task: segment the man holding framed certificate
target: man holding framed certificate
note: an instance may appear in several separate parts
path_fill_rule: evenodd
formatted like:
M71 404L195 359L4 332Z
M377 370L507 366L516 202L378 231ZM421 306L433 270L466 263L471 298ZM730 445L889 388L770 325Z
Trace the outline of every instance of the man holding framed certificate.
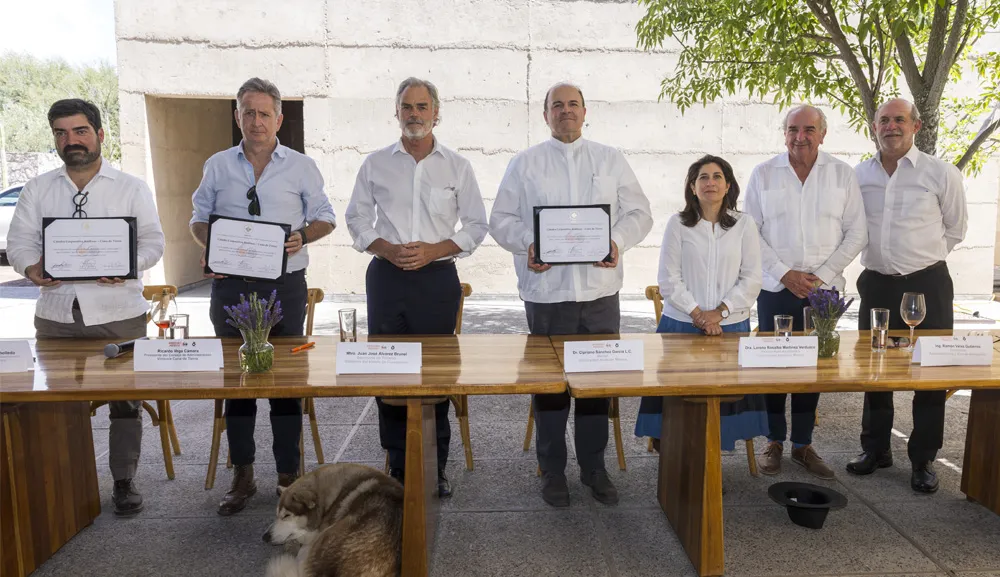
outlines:
M127 340L145 336L148 304L143 296L139 273L153 267L164 254L164 238L151 191L142 180L117 170L100 156L104 134L98 107L83 100L71 99L55 102L47 113L56 149L65 166L36 177L24 185L8 232L8 257L13 269L41 288L35 311L36 338L88 338L103 342ZM142 426L139 401L110 402L109 462L114 482L112 497L116 516L134 515L143 509L143 500L133 481L141 449Z
M206 249L201 262L206 277L213 279L209 313L217 336L239 336L238 330L226 324L225 306L237 304L241 296L255 292L263 298L276 290L285 318L270 331L273 336L296 336L304 333L307 292L305 272L309 260L305 245L328 235L335 228L335 215L324 190L324 181L313 159L281 145L276 136L282 121L280 92L271 82L253 77L238 90L235 117L244 138L239 145L214 155L205 163L203 180L193 195L193 216L189 225L196 242ZM257 488L254 479L256 399L234 399L225 401L227 435L234 472L233 482L218 509L219 515L231 515L242 510ZM301 399L270 399L273 446L279 486L289 486L298 474L302 406Z
M499 188L490 219L490 232L501 246L513 253L520 297L524 300L529 331L538 335L600 333L618 333L620 321L618 294L624 278L620 255L644 239L653 225L649 202L624 156L616 149L581 138L586 111L582 90L572 84L558 83L545 94L544 117L553 137L516 155L510 163ZM542 498L552 506L569 506L569 495L565 471L567 456L565 437L570 401L569 393L534 396L533 405L537 427L537 456L543 475ZM608 399L576 399L575 442L582 481L600 502L616 504L619 496L605 469L604 454L608 439Z

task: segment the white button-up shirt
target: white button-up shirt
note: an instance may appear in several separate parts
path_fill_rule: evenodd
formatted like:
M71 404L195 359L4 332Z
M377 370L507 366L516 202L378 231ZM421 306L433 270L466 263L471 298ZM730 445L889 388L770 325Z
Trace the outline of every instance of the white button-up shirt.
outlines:
M508 166L493 206L490 221L490 232L502 247L513 253L520 297L526 301L539 303L586 302L612 295L620 291L623 283L623 258L626 251L643 240L653 226L649 202L623 154L614 148L580 138L568 144L553 138L517 154ZM534 206L555 205L584 205L589 204L611 204L611 238L619 248L619 264L614 268L602 268L587 264L558 265L540 274L528 269L528 247L534 242L533 213Z
M362 164L345 215L346 222L356 250L363 253L379 237L392 244L406 244L412 242L435 243L451 239L461 250L457 257L468 257L483 241L488 231L485 207L471 164L468 160L444 146L436 138L430 155L418 162L407 152L400 141L369 155ZM456 231L459 221L463 225Z
M667 223L661 247L658 277L659 290L663 299L663 315L679 321L691 322L690 313L697 307L704 311L712 310L725 303L731 314L720 323L724 325L739 323L749 318L751 309L761 289L761 256L758 232L752 217L731 210L738 222L727 230L702 218L694 227L683 226L679 214L672 215Z
M967 230L967 207L961 173L954 165L918 150L916 146L912 146L906 155L898 161L896 169L891 178L882 166L879 155L858 164L855 169L861 189L868 226L869 243L862 255L862 266L883 274L909 274L923 269L945 259L955 246L962 241Z
M852 167L821 150L804 183L800 180L789 162L788 153L781 154L755 167L747 185L745 207L756 223L760 232L764 290L778 292L786 288L780 280L790 270L812 273L822 279L824 288L845 289L844 269L854 260L867 243L868 236L860 190Z
M242 141L238 146L216 153L205 162L202 181L192 197L193 213L190 223L202 222L207 224L210 215L216 214L227 217L286 224L295 232L316 221L324 221L336 225L335 213L325 193L323 178L314 161L307 156L278 143L260 177L256 180L253 166L243 153ZM290 273L306 268L309 261L307 245L287 259L286 272ZM250 201L246 196L250 186L255 186L260 205L260 216L250 215L248 209Z
M88 218L105 217L137 217L137 272L152 268L163 255L165 242L152 193L144 181L113 168L107 160L102 159L99 172L80 192L88 193L84 209ZM8 258L15 271L24 276L26 268L39 262L43 255L42 222L43 217L71 218L76 210L73 198L79 191L63 166L34 178L24 185L13 216L7 239ZM59 287L41 287L35 314L39 318L62 323L73 323L72 302L78 300L84 323L89 326L134 318L146 312L150 305L142 296L142 280L128 280L118 285L99 285L94 281L63 282Z

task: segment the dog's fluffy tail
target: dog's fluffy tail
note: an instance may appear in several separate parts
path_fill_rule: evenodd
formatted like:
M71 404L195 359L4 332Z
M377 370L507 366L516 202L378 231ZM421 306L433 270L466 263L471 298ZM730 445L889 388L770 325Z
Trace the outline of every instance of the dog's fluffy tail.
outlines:
M266 567L265 577L300 577L302 576L297 558L290 555L281 555L271 559Z

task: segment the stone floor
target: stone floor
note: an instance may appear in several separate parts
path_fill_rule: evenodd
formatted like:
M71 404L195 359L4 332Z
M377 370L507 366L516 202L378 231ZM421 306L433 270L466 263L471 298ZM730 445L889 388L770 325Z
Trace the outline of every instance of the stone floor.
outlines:
M729 576L957 576L1000 577L1000 517L966 501L959 488L969 397L960 392L947 403L946 440L936 465L942 488L935 496L918 495L909 490L905 438L911 427L908 393L898 393L894 443L896 466L865 478L850 477L843 467L857 450L862 400L861 394L827 394L822 397L814 444L839 475L829 485L848 496L847 508L832 513L821 531L799 528L767 497L767 486L778 480L812 480L788 461L780 478L749 477L743 448L723 457L726 571ZM472 397L469 402L475 471L465 472L457 424L453 422L452 459L447 468L456 494L443 504L433 563L434 576L688 576L694 571L655 501L656 461L632 434L638 399L622 399L621 411L628 470L622 473L615 465L613 440L608 451L608 468L621 493L621 503L613 508L596 503L574 475L570 474L571 507L561 510L550 509L541 500L533 452L521 452L528 400L526 396ZM41 576L176 576L262 575L266 560L276 552L259 538L272 519L276 501L266 402L259 402L257 475L260 491L245 511L229 519L216 516L215 507L229 485L230 473L221 466L214 490L204 490L211 431L212 401L175 401L172 405L183 454L174 457L176 480L166 480L157 431L146 423L138 484L147 499L144 513L126 521L111 515L106 408L93 421L104 513L34 574ZM376 413L372 399L317 399L316 403L322 441L328 462L346 461L381 466ZM526 332L522 306L515 300L469 300L465 313L464 332ZM31 337L32 290L0 286L0 338ZM623 332L653 331L650 302L623 299ZM317 313L317 333L334 333L338 307L357 307L364 328L364 303L348 297L322 303ZM208 332L206 291L182 294L180 311L192 314L193 334ZM997 319L995 303L979 301L962 304ZM966 315L959 317L968 328L992 328L992 323ZM307 440L307 466L317 466L313 445Z

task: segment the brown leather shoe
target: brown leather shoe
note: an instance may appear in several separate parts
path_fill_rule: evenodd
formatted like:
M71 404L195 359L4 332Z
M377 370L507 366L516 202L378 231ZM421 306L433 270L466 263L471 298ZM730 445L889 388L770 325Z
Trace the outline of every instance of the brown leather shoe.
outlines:
M285 473L278 473L278 479L276 492L280 497L281 490L288 487L294 483L298 478L298 474L296 473L289 474Z
M799 448L793 448L791 452L791 461L805 468L809 473L818 478L826 480L831 480L835 478L834 472L823 460L810 445Z
M783 452L783 443L775 441L770 441L762 456L762 461L759 467L760 472L766 475L776 475L780 473L781 467L781 459Z
M234 465L234 474L231 487L224 497L219 506L217 511L219 515L226 516L232 515L244 509L250 497L256 493L257 489L254 479L253 464L249 465Z

